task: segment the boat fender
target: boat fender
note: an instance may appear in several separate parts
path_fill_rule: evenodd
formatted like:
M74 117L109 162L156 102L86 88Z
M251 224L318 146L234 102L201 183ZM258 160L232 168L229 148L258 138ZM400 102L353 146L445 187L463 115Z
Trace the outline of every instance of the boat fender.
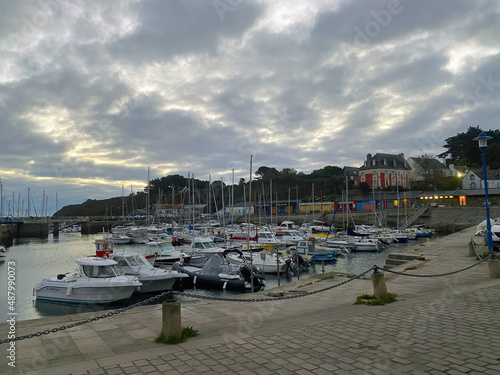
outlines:
M69 286L68 286L66 294L66 296L70 296L72 292L73 286L71 285Z
M193 286L197 285L196 284L197 276L194 276L193 281Z
M223 285L223 290L226 290L227 284L227 280Z

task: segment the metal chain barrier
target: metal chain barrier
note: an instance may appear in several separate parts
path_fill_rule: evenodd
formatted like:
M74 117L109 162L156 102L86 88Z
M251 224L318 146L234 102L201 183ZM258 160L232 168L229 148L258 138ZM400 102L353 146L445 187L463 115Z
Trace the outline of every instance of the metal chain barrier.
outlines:
M373 267L377 269L377 270L381 270L387 272L400 275L414 277L427 278L440 277L447 276L459 273L472 268L492 258L488 257L487 257L472 265L459 270L441 274L431 274L433 275L426 274L411 274L392 270L376 266Z
M56 328L35 333L16 337L12 339L0 340L0 345L12 342L40 336L72 328L96 321L130 310L136 307L144 305L166 296L172 295L176 295L207 300L212 300L232 302L247 302L251 303L272 301L287 300L299 298L319 293L339 287L360 278L372 271L377 272L380 270L391 273L406 276L426 278L448 276L470 269L491 258L487 257L472 265L462 269L448 273L429 275L409 274L379 267L375 265L371 268L349 279L329 287L314 291L301 293L296 295L271 298L233 298L206 296L190 293L169 290L143 301L88 319Z
M142 301L129 306L125 307L91 318L78 322L56 328L35 333L16 337L13 339L0 340L0 345L14 341L18 341L29 338L35 337L39 337L47 334L65 330L71 328L96 321L127 311L131 309L154 301L160 298L168 295L173 293L171 291L167 291L152 297L146 300Z
M190 293L182 292L172 292L175 294L183 296L209 300L214 300L232 302L261 302L274 301L294 299L311 295L319 293L339 287L359 278L374 270L375 266L366 271L353 277L349 279L329 287L325 288L315 291L309 292L305 292L295 295L270 298L231 298L208 296L204 296Z
M483 238L482 242L480 244L476 244L473 238L471 238L471 243L475 245L473 246L479 247L477 246L481 246L485 244L486 244L487 239L486 237L486 233L485 236Z

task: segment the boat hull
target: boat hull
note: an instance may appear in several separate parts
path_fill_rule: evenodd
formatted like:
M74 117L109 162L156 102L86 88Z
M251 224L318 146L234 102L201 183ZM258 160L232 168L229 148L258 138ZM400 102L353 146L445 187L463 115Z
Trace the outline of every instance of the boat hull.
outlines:
M160 292L172 289L177 279L182 278L187 278L187 276L182 276L178 274L172 277L155 280L148 279L139 277L139 280L142 284L142 286L136 290L136 293L153 293Z
M138 285L122 286L100 287L75 287L67 283L55 283L47 283L39 289L35 291L36 299L40 300L60 302L70 303L91 304L105 304L129 299L132 294L136 289Z
M203 275L197 272L193 272L189 270L177 263L173 265L173 269L188 275L189 278L180 280L183 288L217 289L221 290L244 291L251 291L251 284L241 279L226 278L212 275ZM254 276L254 288L259 288L259 289L265 285L258 276Z

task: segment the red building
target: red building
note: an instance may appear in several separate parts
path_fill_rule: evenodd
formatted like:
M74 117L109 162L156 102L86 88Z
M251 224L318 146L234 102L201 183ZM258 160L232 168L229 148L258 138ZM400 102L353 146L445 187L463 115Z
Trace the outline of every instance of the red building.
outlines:
M392 186L401 186L404 188L408 188L410 181L410 173L411 169L404 157L403 153L398 155L377 153L373 157L371 154L367 154L367 159L364 164L359 170L359 183L365 182L371 187L376 188L384 188Z

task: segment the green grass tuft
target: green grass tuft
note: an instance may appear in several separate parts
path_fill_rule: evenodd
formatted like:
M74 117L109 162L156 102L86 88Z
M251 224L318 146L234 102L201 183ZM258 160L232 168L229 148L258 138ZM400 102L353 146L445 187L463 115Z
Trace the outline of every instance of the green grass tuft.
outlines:
M354 304L364 304L374 306L380 305L384 305L387 303L391 303L397 301L397 294L393 293L388 293L386 297L381 299L375 298L375 296L373 295L365 294L358 296Z
M326 281L324 280L334 279L334 275L329 275L331 276L325 276L318 279L317 282Z
M489 258L490 254L489 256L489 252L485 251L487 252L482 252L484 253L480 255L480 259L483 260L481 259ZM499 259L500 261L500 255L495 255L495 259Z
M167 340L164 336L162 331L154 340L155 343L173 344L177 344L185 342L188 338L192 337L196 337L198 335L198 331L196 330L192 327L183 327L182 330L180 339L171 339Z

